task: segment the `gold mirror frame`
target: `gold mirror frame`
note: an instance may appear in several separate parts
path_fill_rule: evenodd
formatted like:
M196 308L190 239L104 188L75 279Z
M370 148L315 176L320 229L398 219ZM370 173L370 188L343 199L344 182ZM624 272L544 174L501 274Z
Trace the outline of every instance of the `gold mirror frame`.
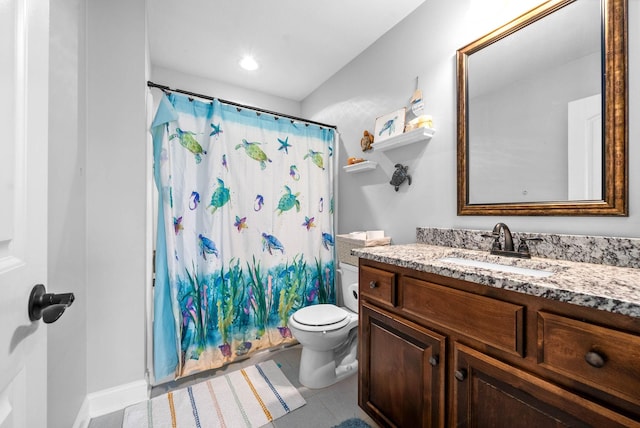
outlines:
M603 163L604 169L603 200L518 203L469 204L468 165L467 151L468 145L468 109L467 64L468 56L577 0L551 0L535 8L492 32L462 48L457 51L458 140L457 145L457 214L462 215L596 216L628 216L627 104L627 0L602 0L603 49L604 85L604 123Z

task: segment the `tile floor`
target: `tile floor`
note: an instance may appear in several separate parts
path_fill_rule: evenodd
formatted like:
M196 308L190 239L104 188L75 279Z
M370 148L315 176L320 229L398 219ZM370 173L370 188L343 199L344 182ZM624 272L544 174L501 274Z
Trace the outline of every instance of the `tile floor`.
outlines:
M302 386L298 380L298 371L301 349L300 344L292 347L259 353L246 360L238 362L217 370L208 376L215 376L227 373L261 361L272 359L281 366L283 373L299 391L307 402L304 406L274 421L265 427L280 428L328 428L333 427L345 420L356 417L361 418L374 428L378 428L377 424L360 409L357 404L357 376L353 375L342 381L327 388L314 390ZM121 428L124 409L91 420L88 428ZM174 382L153 388L151 395L155 397L164 393L171 389L181 388L203 380L206 376L202 374L179 382Z

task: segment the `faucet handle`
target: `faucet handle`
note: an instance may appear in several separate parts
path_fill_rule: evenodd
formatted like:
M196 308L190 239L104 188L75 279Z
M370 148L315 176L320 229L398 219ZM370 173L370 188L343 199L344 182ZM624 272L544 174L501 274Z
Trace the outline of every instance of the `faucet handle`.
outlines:
M521 253L529 254L530 250L528 245L527 242L539 242L544 240L541 238L520 238L519 246L517 251Z
M490 238L494 239L494 240L491 247L491 251L496 250L502 250L501 245L499 239L500 238L500 234L491 233L491 234L484 233L480 235L485 238Z

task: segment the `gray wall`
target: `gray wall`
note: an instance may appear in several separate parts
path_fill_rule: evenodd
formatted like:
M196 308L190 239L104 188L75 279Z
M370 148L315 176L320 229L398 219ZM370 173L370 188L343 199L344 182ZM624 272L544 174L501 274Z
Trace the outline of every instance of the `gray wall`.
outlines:
M47 418L50 427L71 427L87 393L87 302L86 189L85 176L86 172L85 103L84 43L85 29L84 23L85 5L84 0L63 0L51 5L50 10L49 158L48 197L48 282L47 287L49 292L73 292L76 298L75 302L56 323L48 326L48 348L47 353L48 369L48 413Z
M147 155L146 151L145 80L146 53L144 1L86 2L82 0L63 0L51 5L49 177L49 290L56 292L74 291L76 301L58 322L48 327L48 424L53 427L72 426L87 394L144 379L145 372L144 319L145 308L146 218Z
M517 15L522 11L491 10L497 2L464 1L446 2L427 0L421 7L391 30L303 101L302 114L308 118L338 125L341 136L340 165L345 165L348 156L362 156L380 163L376 170L358 174L346 174L339 168L340 191L338 207L339 232L344 233L355 230L384 229L395 243L415 242L415 227L470 228L488 230L498 221L505 221L513 231L542 232L639 237L640 233L640 152L640 126L633 118L640 114L639 82L640 50L633 48L640 40L640 0L629 0L629 163L630 167L629 218L587 217L511 217L456 216L456 50ZM431 141L407 146L384 152L362 153L359 143L363 130L373 131L375 118L407 105L415 86L416 75L423 91L426 113L432 115L437 132ZM411 186L404 185L397 194L388 183L397 162L408 165L413 181ZM525 11L537 2L509 2Z
M88 335L87 340L87 390L93 392L143 379L145 371L145 302L146 266L149 255L146 254L147 180L146 115L145 107L146 97L145 77L146 69L145 1L116 0L107 2L87 2L87 176L87 267L88 271L87 306Z

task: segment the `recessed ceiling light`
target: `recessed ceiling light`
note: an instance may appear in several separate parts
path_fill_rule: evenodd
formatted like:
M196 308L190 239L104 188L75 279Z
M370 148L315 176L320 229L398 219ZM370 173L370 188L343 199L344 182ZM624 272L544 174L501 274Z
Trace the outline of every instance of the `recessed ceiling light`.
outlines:
M259 66L255 59L251 56L246 56L242 58L242 59L239 63L242 68L249 71L253 71L259 68Z

